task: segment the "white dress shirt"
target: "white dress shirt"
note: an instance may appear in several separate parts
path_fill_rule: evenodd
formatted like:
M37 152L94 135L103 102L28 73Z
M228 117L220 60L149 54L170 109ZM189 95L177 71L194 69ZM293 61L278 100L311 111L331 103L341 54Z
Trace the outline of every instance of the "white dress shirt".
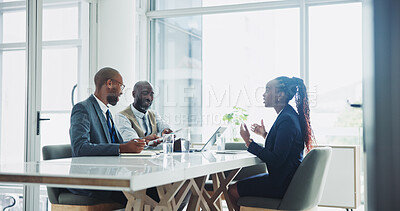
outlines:
M129 141L133 139L143 138L144 137L139 137L136 131L132 128L131 123L127 117L120 113L118 113L117 115L116 113L115 123L124 141ZM149 115L148 112L144 113L138 111L131 103L130 107L136 119L140 126L143 131L144 132L148 131L148 134L151 134L151 127L148 115ZM153 111L154 112L157 125L157 132L156 134L160 136L162 131L166 129L171 127L162 119L158 113ZM143 117L146 121L147 130L145 129Z
M107 120L107 116L106 113L109 108L109 107L100 100L93 94L94 97L98 103L100 108L101 109L106 120ZM112 117L111 111L110 113L111 117Z

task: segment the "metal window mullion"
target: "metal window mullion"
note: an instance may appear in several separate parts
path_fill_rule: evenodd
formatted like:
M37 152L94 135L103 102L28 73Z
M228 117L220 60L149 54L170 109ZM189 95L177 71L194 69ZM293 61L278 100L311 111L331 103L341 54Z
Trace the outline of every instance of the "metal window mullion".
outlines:
M88 84L89 90L95 90L95 89L93 82L92 84L90 79L94 78L95 73L97 72L97 68L98 62L97 63L98 55L97 49L98 35L98 5L97 1L93 1L95 2L89 2L90 6L89 7L89 56L89 77L87 82Z
M3 52L1 48L0 50L0 82L4 81L3 80ZM0 43L2 43L3 39L3 30L4 32L3 25L3 14L4 13L0 12ZM4 102L3 101L3 86L0 86L0 102ZM0 151L1 151L3 143L2 138L2 130L0 130ZM0 106L0 120L2 119L3 113L3 104L1 103ZM2 121L0 121L0 128L2 128ZM0 164L1 162L1 157L0 155Z
M77 94L78 102L85 97L90 93L89 89L90 67L90 13L90 7L91 3L86 1L82 1L79 5L79 38L82 44L78 48L78 68L77 83L79 87Z
M24 1L16 1L14 2L8 2L0 3L0 10L3 11L8 11L21 10L25 10L26 8L26 2Z
M149 77L149 81L154 84L156 83L155 78L155 71L156 65L155 67L156 61L156 51L155 46L156 42L155 40L156 36L155 33L156 33L155 29L156 24L155 20L150 20L149 23L149 42L148 40L149 46L149 68L148 73Z
M353 3L362 2L362 0L306 0L305 3L309 6L316 6L329 5L342 4Z
M81 78L81 74L83 74L83 65L82 60L83 52L83 47L82 27L82 19L83 3L80 1L78 4L78 38L82 41L81 43L82 45L78 46L77 51L78 56L77 61L78 61L77 68L77 74L76 85L78 85ZM73 101L73 97L75 96L71 96L71 101ZM76 93L78 93L78 97L79 96L79 92ZM79 97L77 98L79 99Z
M43 0L43 8L63 8L76 7L80 2L80 0Z
M3 43L5 44L0 44L0 51L19 50L25 50L26 48L26 43Z
M46 41L42 42L42 46L43 48L56 47L78 47L82 46L82 41L79 39L76 39L72 40L66 40L50 41ZM3 43L5 44L0 44L0 51L23 50L27 49L26 48L26 43Z
M147 17L152 18L162 18L184 16L192 16L210 14L216 14L238 12L256 11L263 10L279 9L299 7L299 0L288 0L290 1L276 2L271 2L251 3L232 5L215 6L203 7L199 7L179 9L174 9L153 11L149 11L146 13Z
M72 39L70 40L63 40L47 41L43 41L42 43L42 47L56 47L65 46L70 47L68 46L74 47L83 45L82 44L82 40L80 39Z
M42 0L37 0L33 1L27 0L26 14L27 26L27 89L26 93L27 99L27 108L25 126L26 130L25 134L24 155L24 160L28 162L31 161L38 161L40 158L40 136L36 136L36 112L40 110L41 96L41 86L41 58L42 24ZM38 185L24 185L24 210L39 210L40 189ZM36 169L25 169L25 171L33 171Z
M147 17L147 13L149 10L148 5L149 7L149 2L146 0L138 0L136 6L136 14L137 19L136 21L137 25L136 30L136 50L137 48L136 55L136 64L135 69L136 75L135 73L136 80L140 79L140 80L144 79L145 80L150 80L150 69L151 63L150 65L151 60L150 58L151 52L150 48L151 44L150 31L150 18Z
M305 0L301 0L300 5L300 77L303 79L306 86L309 87L309 18L308 7L305 2Z
M41 37L42 29L42 11L42 7L41 0L37 0L35 1L28 1L27 14L27 42L28 40L27 49L27 64L28 72L27 103L28 104L27 111L27 135L25 147L26 148L25 157L25 162L34 161L38 161L40 158L39 148L40 143L37 143L39 140L34 131L36 131L36 111L40 109L41 99L40 101L41 67L42 59L41 55L42 47L42 35Z

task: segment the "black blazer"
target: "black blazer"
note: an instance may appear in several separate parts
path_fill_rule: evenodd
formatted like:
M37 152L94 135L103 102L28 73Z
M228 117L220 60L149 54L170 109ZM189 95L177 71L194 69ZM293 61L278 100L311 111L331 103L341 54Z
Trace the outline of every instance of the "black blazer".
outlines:
M304 142L301 129L299 118L297 113L291 105L287 105L278 116L269 132L265 142L265 148L252 141L247 150L258 157L266 163L268 169L269 177L276 185L287 187L289 184L295 172L303 159Z
M81 156L96 156L119 155L119 145L122 141L122 137L116 128L117 143L111 143L111 138L108 129L106 119L98 103L92 94L88 99L78 103L72 108L70 123L71 123L69 132L70 136L72 150L72 154L74 157Z

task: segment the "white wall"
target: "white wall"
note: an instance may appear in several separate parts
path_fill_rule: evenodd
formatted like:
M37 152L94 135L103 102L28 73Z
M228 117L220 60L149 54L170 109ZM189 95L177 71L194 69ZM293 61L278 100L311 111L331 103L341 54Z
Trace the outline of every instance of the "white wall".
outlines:
M135 0L98 0L98 46L97 69L108 66L116 69L122 74L125 86L124 95L121 96L120 101L113 111L121 110L134 100L131 95L132 88L136 80L135 77L135 56L136 52L135 39L135 29L136 17L135 13L136 9Z

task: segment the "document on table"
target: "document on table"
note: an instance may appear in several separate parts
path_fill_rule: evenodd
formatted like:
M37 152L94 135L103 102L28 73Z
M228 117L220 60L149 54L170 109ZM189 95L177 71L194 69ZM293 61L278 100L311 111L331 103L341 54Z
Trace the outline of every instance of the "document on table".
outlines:
M159 152L158 151L146 150L141 151L143 152L137 153L120 153L120 156L139 157L153 157L159 155Z

